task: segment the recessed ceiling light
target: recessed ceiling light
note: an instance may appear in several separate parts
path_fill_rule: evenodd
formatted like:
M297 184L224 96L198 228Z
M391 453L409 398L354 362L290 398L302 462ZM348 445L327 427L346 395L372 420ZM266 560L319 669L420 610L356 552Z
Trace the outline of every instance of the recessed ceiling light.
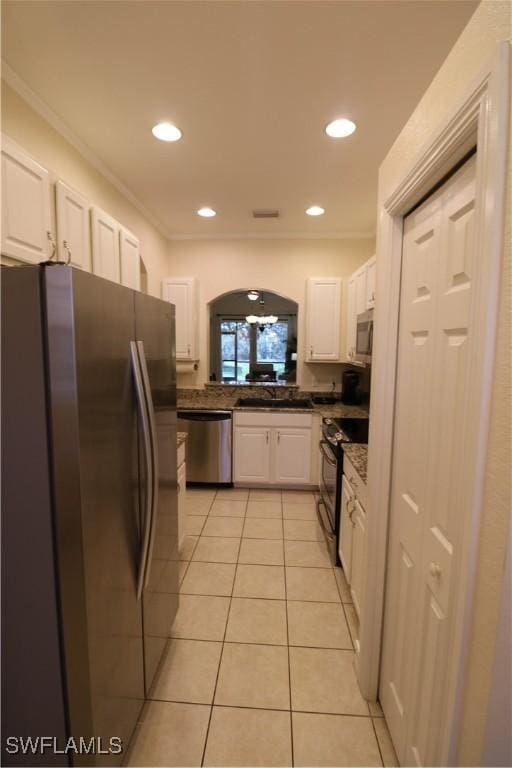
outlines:
M320 216L324 214L325 213L325 209L319 206L315 205L306 209L306 214L310 216Z
M160 140L170 142L174 142L179 140L182 136L182 132L174 125L170 123L164 122L156 125L152 128L152 132L155 137Z
M216 211L213 209L209 207L201 207L197 212L198 215L202 217L209 218L216 216Z
M339 118L329 123L325 129L326 134L334 138L340 138L350 136L356 129L356 124L351 120L344 118Z

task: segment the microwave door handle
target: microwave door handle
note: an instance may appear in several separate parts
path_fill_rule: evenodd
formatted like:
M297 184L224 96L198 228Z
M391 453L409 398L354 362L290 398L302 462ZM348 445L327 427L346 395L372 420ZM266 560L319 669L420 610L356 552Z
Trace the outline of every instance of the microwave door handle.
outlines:
M152 460L151 442L149 420L137 346L136 341L130 341L130 354L137 401L137 405L142 432L146 473L145 510L142 537L142 543L137 576L137 600L141 599L144 583L144 576L145 572L150 540L151 524L153 501Z
M152 507L149 540L145 569L144 586L148 586L156 531L159 491L159 476L158 445L153 402L149 377L143 342L137 341L138 353L148 416L152 461Z
M337 466L337 462L330 457L327 453L324 447L327 443L324 441L320 441L319 446L322 454L328 464L335 467Z

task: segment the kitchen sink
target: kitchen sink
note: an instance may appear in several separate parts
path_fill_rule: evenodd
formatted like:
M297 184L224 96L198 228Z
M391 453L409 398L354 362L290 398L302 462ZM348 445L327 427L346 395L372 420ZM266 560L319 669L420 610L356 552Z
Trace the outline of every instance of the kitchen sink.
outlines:
M310 399L289 399L247 397L243 398L239 398L235 403L235 407L254 408L291 409L312 409L313 405Z

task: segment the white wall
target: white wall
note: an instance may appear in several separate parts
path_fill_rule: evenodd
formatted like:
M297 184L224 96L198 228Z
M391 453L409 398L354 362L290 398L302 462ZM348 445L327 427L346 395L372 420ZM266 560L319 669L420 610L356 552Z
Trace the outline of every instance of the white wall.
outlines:
M127 198L123 195L102 175L60 134L25 101L2 80L2 132L18 144L51 172L52 176L59 178L86 197L91 203L105 210L138 237L141 243L141 251L148 273L148 290L152 295L160 296L160 281L166 270L168 241ZM55 215L54 198L52 194L52 211L53 231L55 235Z
M198 387L208 381L209 337L208 302L226 291L251 288L273 291L298 302L298 360L297 371L298 383L305 389L329 389L333 380L340 386L341 370L340 365L308 364L303 363L304 327L304 314L307 276L332 276L347 277L374 253L374 239L321 240L305 239L287 240L249 239L245 240L174 240L169 243L168 276L191 276L197 278L199 286L199 369L196 373L179 375L177 384L182 387ZM343 314L345 318L346 304L344 300Z
M512 463L511 452L512 395L511 348L511 288L512 198L512 164L509 150L505 243L502 259L502 287L499 305L498 335L494 371L493 403L486 469L486 485L482 526L480 532L476 587L462 719L458 759L459 765L480 765L484 740L484 734L491 681L504 572L505 549L512 504L510 475ZM381 166L379 177L379 210L412 165L420 149L447 116L450 105L461 101L473 81L487 62L492 59L500 42L511 38L511 4L500 0L484 0L479 6L395 142ZM383 255L379 229L377 233L377 260Z

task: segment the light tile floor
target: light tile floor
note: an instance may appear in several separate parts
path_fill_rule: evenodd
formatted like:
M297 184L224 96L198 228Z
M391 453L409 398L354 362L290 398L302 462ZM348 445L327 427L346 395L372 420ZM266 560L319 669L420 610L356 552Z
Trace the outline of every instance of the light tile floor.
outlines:
M332 567L316 518L314 493L273 490L187 490L188 535L180 554L180 608L171 632L172 639L150 702L145 707L130 756L129 766L356 766L394 766L398 765L380 705L363 700L355 676L353 642L357 620L342 569Z

